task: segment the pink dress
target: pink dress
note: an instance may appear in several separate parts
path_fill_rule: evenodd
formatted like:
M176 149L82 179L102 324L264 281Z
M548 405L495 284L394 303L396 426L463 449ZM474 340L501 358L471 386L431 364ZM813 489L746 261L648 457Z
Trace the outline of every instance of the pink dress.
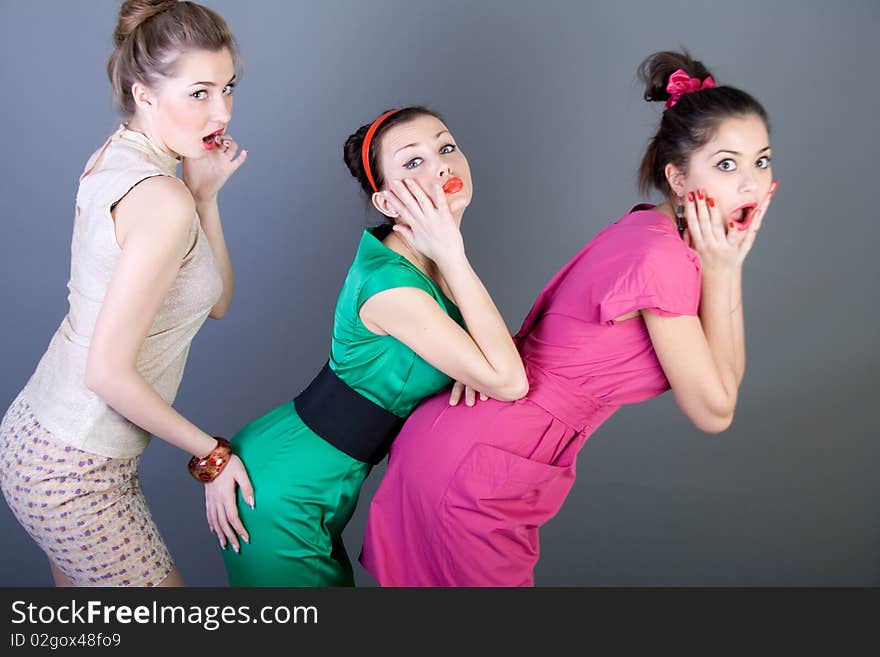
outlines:
M485 401L472 407L448 405L448 390L425 401L412 413L392 447L387 472L371 504L360 561L382 586L532 586L539 547L538 528L557 513L574 482L576 455L589 436L622 405L644 401L670 389L641 316L615 324L614 319L643 308L663 316L696 315L699 307L701 272L699 257L680 238L672 220L649 205L640 205L601 232L555 275L538 297L515 339L530 379L529 395L515 402Z

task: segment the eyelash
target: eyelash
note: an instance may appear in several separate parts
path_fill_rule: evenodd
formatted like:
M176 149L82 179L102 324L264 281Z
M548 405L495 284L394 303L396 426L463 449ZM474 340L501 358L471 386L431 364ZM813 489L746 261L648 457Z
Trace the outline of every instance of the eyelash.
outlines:
M207 90L202 89L192 93L191 95L194 99L199 100L203 100L206 98ZM225 86L222 94L227 95L232 95L236 86L233 82ZM198 94L206 94L201 96Z
M717 164L716 167L722 171L727 172L735 170L735 169L725 169L720 166L726 162L731 162L735 165L734 160L730 158L726 158ZM770 166L772 160L772 156L763 156L756 162L761 162L762 160L766 160L765 166L759 166L759 168L764 169Z
M454 152L457 148L455 144L446 144L438 151L442 154L448 154ZM422 158L416 157L407 162L403 166L407 169L413 169L419 165L417 164L413 164L417 161L421 164ZM451 149L445 152L443 152L447 149Z

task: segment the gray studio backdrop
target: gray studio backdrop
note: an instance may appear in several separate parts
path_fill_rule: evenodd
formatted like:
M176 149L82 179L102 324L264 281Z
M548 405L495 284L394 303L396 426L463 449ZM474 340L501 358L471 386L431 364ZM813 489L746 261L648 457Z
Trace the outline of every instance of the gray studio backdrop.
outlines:
M403 0L288 2L214 0L239 39L246 69L236 94L232 132L251 157L221 193L221 211L236 272L236 297L227 319L208 322L195 341L175 406L209 432L227 434L300 391L325 361L334 302L364 226L373 220L340 155L347 134L388 107L421 102L441 112L470 160L476 191L463 228L469 254L512 330L516 330L545 281L595 233L638 201L634 171L663 105L643 103L634 72L645 54L684 45L711 67L718 81L743 86L765 103L773 121L774 168L782 186L746 268L745 293L749 363L733 428L718 436L702 435L681 415L670 395L622 410L590 438L578 460L578 480L562 512L543 529L537 585L877 585L880 581L880 450L875 396L878 354L876 175L880 3L862 2L634 2ZM0 78L3 142L0 184L0 412L27 380L64 313L75 190L83 163L117 125L104 70L118 3L112 0L20 2L0 2ZM154 515L188 584L225 585L221 556L204 520L202 489L186 474L186 455L156 439L142 457L141 478ZM51 581L45 558L0 502L0 585L49 585ZM358 555L369 501L385 470L382 464L369 478L345 538L353 559ZM358 585L376 584L357 564Z

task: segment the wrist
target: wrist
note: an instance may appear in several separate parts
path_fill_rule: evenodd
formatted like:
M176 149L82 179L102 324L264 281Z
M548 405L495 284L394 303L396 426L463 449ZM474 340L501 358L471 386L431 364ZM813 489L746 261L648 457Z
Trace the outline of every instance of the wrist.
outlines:
M193 456L188 463L188 469L191 475L198 481L205 483L209 483L215 479L227 465L232 456L232 447L227 439L220 437L215 437L216 441L216 445L207 456L203 457Z
M193 194L193 198L196 206L197 211L201 215L201 209L210 209L218 206L218 198L217 193L210 195L199 195Z
M463 248L442 254L434 260L441 272L446 272L470 266Z
M199 459L207 458L219 444L218 438L204 434L203 438L200 440L200 444L197 450L192 452L193 457Z
M736 278L741 271L741 267L734 265L728 265L719 267L703 267L702 272L702 277L704 282L723 282L727 283Z

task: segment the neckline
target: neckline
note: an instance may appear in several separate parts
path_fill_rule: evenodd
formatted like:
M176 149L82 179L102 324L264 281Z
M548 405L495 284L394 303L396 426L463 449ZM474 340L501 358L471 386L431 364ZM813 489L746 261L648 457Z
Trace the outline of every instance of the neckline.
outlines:
M675 220L662 211L657 209L657 205L646 203L640 203L632 207L628 214L634 214L638 212L645 212L657 218L662 219L661 223L666 231L672 233L681 240L681 237Z
M163 170L171 175L176 174L177 166L181 163L181 158L170 155L160 148L144 134L130 129L123 122L117 132L118 139L122 139L135 145L152 157Z
M460 311L454 301L448 297L440 286L432 279L404 256L385 245L381 240L374 235L372 231L376 229L382 229L383 225L377 227L364 229L364 236L369 236L374 243L384 252L391 255L428 281L431 286L439 293L448 304Z

